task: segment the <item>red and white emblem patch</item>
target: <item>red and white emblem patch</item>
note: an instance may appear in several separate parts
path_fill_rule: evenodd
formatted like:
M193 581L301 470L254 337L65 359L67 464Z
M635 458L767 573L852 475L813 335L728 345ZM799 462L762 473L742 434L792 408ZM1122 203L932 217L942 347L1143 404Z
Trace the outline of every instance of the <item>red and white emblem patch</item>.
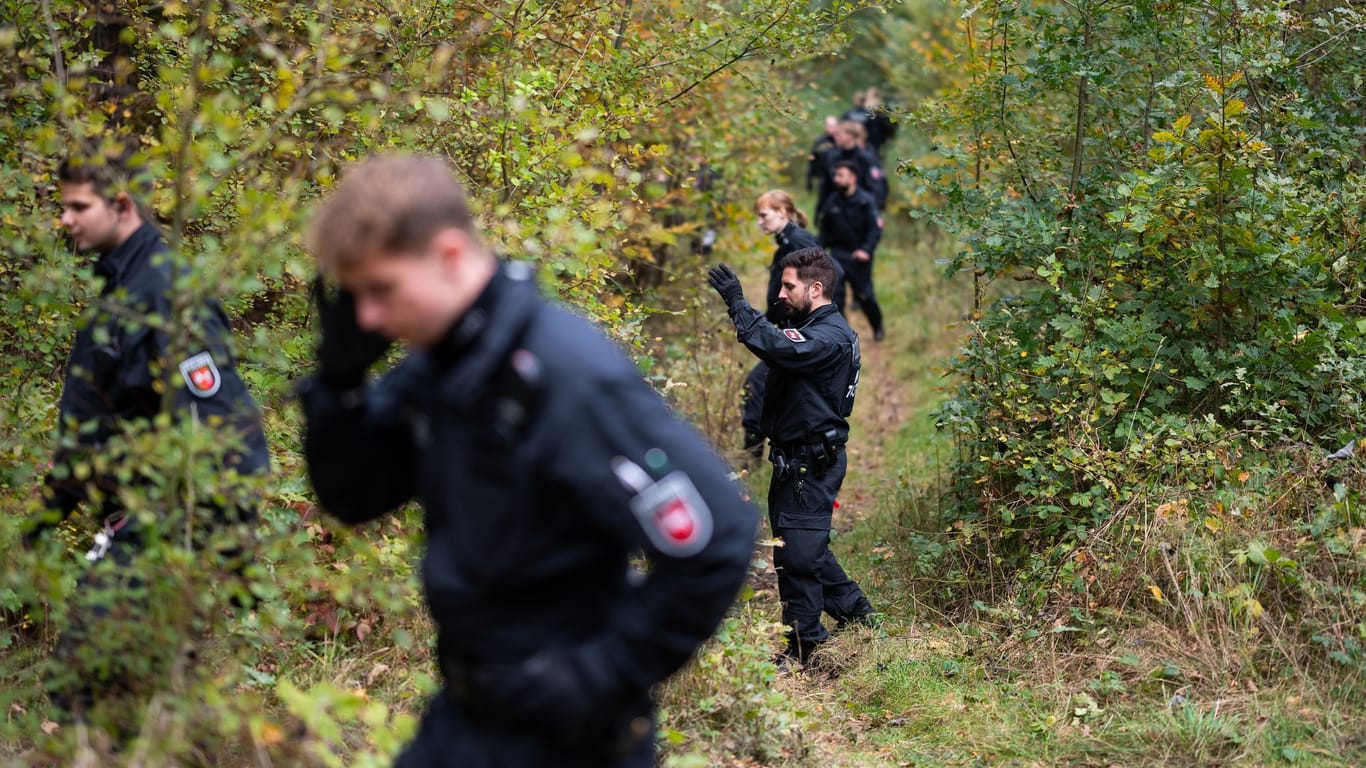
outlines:
M206 398L211 397L219 391L222 382L220 373L209 352L202 352L183 361L179 365L179 371L189 391L197 397Z
M687 557L699 552L709 543L713 528L713 520L709 509L689 477L681 471L675 471L640 491L630 502L632 510L650 541L661 553L675 557Z
M792 341L800 343L807 341L803 334L798 329L784 329L783 332L786 337Z

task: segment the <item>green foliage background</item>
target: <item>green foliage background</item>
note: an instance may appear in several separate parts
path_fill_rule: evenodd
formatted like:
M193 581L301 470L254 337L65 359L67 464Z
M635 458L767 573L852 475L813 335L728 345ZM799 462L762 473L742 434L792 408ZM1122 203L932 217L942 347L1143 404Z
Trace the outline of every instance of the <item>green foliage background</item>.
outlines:
M1218 699L1250 682L1334 702L1359 700L1366 674L1366 538L1359 459L1325 463L1323 456L1362 434L1366 310L1361 245L1366 17L1356 5L1325 0L909 0L859 12L864 3L417 2L396 9L368 0L318 5L235 2L140 4L0 1L0 315L0 544L6 551L0 586L0 705L6 708L0 759L89 764L110 759L102 728L138 733L133 761L233 764L385 765L436 681L426 661L430 637L413 580L419 522L411 510L355 534L337 532L313 504L301 464L290 383L309 369L313 344L304 287L313 270L298 240L310 208L348 161L377 150L410 149L448 156L470 186L491 239L510 256L537 261L544 284L625 343L675 406L723 446L731 441L739 363L714 307L697 295L700 231L717 228L722 258L759 263L769 247L744 221L754 194L801 170L815 114L842 111L852 88L878 85L902 114L890 226L933 254L941 231L962 243L947 270L975 284L937 424L955 446L941 483L900 475L879 501L887 517L867 561L899 602L961 624L962 640L1017 668L1106 667L1063 698L1070 724L1101 727L1099 709L1147 693L1168 703L1151 729L1106 735L1126 757L1159 743L1194 764L1222 764L1248 749L1237 718L1169 704L1172 691ZM46 732L50 645L77 600L72 584L95 521L76 517L43 552L13 547L51 453L62 361L92 290L89 262L71 253L57 228L52 170L59 156L125 132L141 136L157 213L182 264L180 298L222 297L236 319L245 377L265 409L275 464L257 529L222 533L253 542L254 562L244 579L193 547L157 547L146 560L150 612L136 631L91 651L92 665L125 647L147 649L136 710L105 714L98 730ZM806 765L806 723L766 659L778 628L748 598L694 667L664 690L664 748L674 766L736 758ZM167 481L133 501L188 538L205 524L183 489L214 490L211 438L164 424L121 442L123 468L161 467ZM849 674L879 693L861 703L880 712L923 694L921 670L890 656ZM1147 657L1112 651L1117 634L1147 643L1158 627L1171 662L1142 673ZM1044 718L1020 726L1042 744L1061 725ZM1281 758L1298 761L1304 741L1286 735ZM232 595L258 599L256 612L225 609ZM1287 734L1316 726L1289 716ZM1006 755L1023 739L1006 727Z
M952 576L935 587L933 600L1014 621L1069 606L1095 622L1093 611L1139 608L1200 638L1211 632L1238 645L1218 674L1271 674L1322 662L1360 683L1366 627L1357 620L1366 585L1358 546L1360 472L1322 459L1361 434L1366 335L1361 230L1364 158L1361 67L1366 18L1357 7L1332 2L1078 2L958 3L958 78L914 113L937 148L906 166L925 202L918 212L959 235L964 246L949 269L972 274L976 291L964 348L952 364L956 385L936 417L957 442L948 513L923 530L919 551Z
M335 533L312 503L301 463L291 384L312 367L306 286L313 270L299 240L312 202L325 192L347 162L376 151L411 150L447 156L471 190L490 240L511 257L536 261L546 288L594 318L650 365L656 350L643 333L661 290L697 275L692 243L704 225L723 228L740 216L780 162L802 106L769 84L791 64L840 46L842 24L862 2L807 8L773 0L740 3L420 2L396 6L360 0L313 5L258 2L74 3L5 2L0 8L0 161L0 412L0 535L7 557L0 592L4 730L0 755L65 764L110 759L104 731L139 735L131 760L376 766L390 760L435 682L424 661L430 639L414 584L416 514L404 513L357 535ZM137 566L148 585L139 629L88 649L92 669L137 648L150 665L134 670L136 707L97 712L94 731L51 730L41 687L55 676L46 652L80 596L72 588L96 522L77 514L51 547L29 553L16 546L19 523L38 509L37 490L54 446L55 409L66 349L93 289L90 262L69 250L56 223L54 164L68 152L98 150L128 134L138 136L154 190L148 203L163 225L179 266L176 295L186 308L203 295L222 298L235 316L245 379L264 408L275 465L257 530L230 532L253 549L245 579L196 547L154 546ZM119 473L153 466L170 479L130 501L172 539L211 524L180 490L212 487L212 437L163 424L120 440ZM252 613L225 608L231 595L259 600ZM772 631L761 622L736 629L737 642Z

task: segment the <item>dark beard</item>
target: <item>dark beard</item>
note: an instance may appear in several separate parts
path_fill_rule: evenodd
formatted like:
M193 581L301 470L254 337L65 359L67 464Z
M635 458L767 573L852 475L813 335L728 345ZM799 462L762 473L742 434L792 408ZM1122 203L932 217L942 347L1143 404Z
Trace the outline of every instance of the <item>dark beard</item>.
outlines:
M801 304L794 304L790 301L786 303L787 319L794 323L798 322L806 317L813 310L809 299Z

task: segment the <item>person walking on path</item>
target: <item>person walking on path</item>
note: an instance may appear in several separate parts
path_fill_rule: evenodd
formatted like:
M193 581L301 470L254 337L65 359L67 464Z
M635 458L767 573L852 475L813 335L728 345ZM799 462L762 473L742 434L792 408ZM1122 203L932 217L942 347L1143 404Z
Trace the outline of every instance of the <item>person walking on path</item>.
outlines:
M722 263L709 270L708 281L725 303L739 341L770 368L762 411L762 428L771 441L770 459L774 466L768 496L769 521L774 535L783 540L773 553L784 624L788 626L787 642L778 662L805 664L830 634L820 621L823 612L833 616L839 627L872 621L873 608L857 584L845 573L828 546L835 500L847 469L848 420L856 395L861 358L858 339L825 294L825 286L835 281L834 263L821 248L805 248L789 255L783 260L780 298L789 313L788 327L779 329L745 300L740 283L730 268Z
M873 329L875 342L885 338L882 313L875 297L872 276L875 252L882 233L881 219L876 204L870 195L858 187L857 167L851 162L836 163L833 176L838 192L828 198L823 205L818 219L821 243L844 269L846 281ZM843 314L844 291L842 285L832 298Z

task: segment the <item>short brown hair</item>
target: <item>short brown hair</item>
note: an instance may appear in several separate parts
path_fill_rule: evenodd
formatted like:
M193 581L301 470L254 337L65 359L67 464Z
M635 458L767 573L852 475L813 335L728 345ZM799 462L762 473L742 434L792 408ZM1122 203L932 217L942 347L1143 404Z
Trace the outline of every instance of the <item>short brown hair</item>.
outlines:
M412 154L387 154L373 156L351 166L314 215L308 234L308 245L320 265L329 270L354 263L376 251L391 254L415 252L424 248L436 233L447 228L459 229L478 238L464 188L455 178L453 168L441 158Z
M819 282L824 286L824 296L832 296L835 289L836 273L834 262L823 248L811 247L797 250L785 257L781 263L782 270L791 267L796 269L798 278L806 284Z
M58 182L70 184L91 184L93 192L106 200L111 200L121 192L125 192L139 204L146 195L148 185L145 169L134 161L134 153L137 147L135 141L130 139L113 139L111 143L89 152L75 152L61 162L57 170Z

